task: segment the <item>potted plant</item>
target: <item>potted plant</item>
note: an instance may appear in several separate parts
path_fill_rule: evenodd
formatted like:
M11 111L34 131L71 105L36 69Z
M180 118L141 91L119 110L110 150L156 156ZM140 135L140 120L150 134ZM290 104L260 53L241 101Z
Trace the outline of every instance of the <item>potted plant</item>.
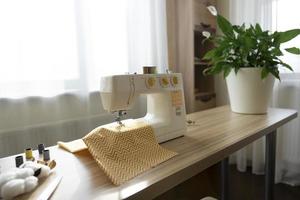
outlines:
M279 56L284 55L280 45L291 40L300 34L300 29L295 29L282 32L276 32L264 31L259 24L253 25L246 27L245 24L241 25L233 25L225 18L217 13L216 9L212 6L207 7L211 13L216 16L218 26L223 34L219 36L212 36L207 32L202 32L204 36L215 44L215 48L207 52L203 58L210 63L210 67L204 70L204 74L212 75L222 73L226 80L231 107L233 112L249 114L262 114L267 112L268 104L271 96L275 78L280 80L279 67L283 67L293 71L292 67L282 61ZM295 47L285 48L285 51L294 54L300 54L300 49Z

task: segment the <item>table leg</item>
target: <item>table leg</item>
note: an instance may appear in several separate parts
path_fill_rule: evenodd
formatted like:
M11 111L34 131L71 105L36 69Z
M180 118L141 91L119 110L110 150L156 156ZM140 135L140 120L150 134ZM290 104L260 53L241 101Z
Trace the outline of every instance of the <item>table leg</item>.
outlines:
M229 158L226 158L221 161L221 200L228 200L229 198L229 189L228 191L229 185L229 176L228 178L229 172Z
M266 135L266 143L265 162L265 200L273 200L274 198L274 194L275 174L275 170L276 152L276 130Z

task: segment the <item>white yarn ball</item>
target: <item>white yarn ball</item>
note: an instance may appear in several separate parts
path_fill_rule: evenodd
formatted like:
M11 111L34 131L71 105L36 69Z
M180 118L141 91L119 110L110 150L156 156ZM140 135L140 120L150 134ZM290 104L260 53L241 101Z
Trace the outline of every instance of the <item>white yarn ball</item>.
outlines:
M29 168L33 170L34 171L35 171L39 169L38 164L31 161L26 161L28 162L24 162L20 167L21 168Z
M0 197L1 195L1 189L3 185L4 185L9 181L16 178L16 172L12 170L13 171L10 171L0 174Z
M37 178L33 176L34 172L32 168L13 168L8 171L0 175L0 197L4 198L5 199L10 199L26 192L32 191L38 184L38 180Z
M7 199L11 199L19 195L24 193L25 191L25 183L24 179L14 179L9 181L5 184L2 186L1 190L1 194L2 198Z
M41 172L38 176L38 178L42 178L50 176L49 175L51 170L50 167L43 165L41 165Z
M50 167L40 164L32 162L25 162L24 164L19 167L21 168L13 168L6 172L0 174L0 197L4 198L5 199L10 199L21 194L32 191L33 190L37 187L38 183L38 178L48 177L51 171ZM40 173L36 176L38 177L32 176L39 170L40 170Z
M34 172L33 169L29 168L21 168L17 171L16 172L16 178L24 179L28 177L33 176Z
M42 164L36 163L29 161L30 162L25 162L22 166L21 164L21 168L29 168L33 170L34 172L40 169L41 169L41 171L39 175L36 177L41 178L49 176L51 169L47 166Z
M25 193L28 192L30 192L36 188L38 184L38 178L37 178L33 176L29 176L31 177L27 177L25 180Z

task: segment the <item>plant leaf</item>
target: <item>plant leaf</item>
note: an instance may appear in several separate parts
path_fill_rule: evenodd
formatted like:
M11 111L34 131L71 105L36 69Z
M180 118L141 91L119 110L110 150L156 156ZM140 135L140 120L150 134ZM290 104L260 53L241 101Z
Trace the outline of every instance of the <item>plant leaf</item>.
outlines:
M292 67L289 65L283 62L280 62L280 64L292 71L293 71Z
M218 62L212 69L212 71L211 69L212 74L216 74L220 73L223 69L224 62Z
M289 30L284 32L278 32L279 36L279 41L280 43L284 43L289 41L294 38L300 34L300 29L291 29L293 30Z
M285 50L290 53L298 55L300 55L300 49L295 47L291 47L293 48L286 48Z
M245 46L249 49L252 48L255 44L255 42L250 38L252 37L247 36L244 38L244 42Z
M282 56L283 54L280 49L281 48L275 48L271 50L271 54L272 53L276 56Z
M204 55L203 59L206 60L210 60L214 57L215 51L215 49L213 49L209 51Z
M223 33L226 35L233 35L233 28L231 24L227 19L220 15L217 15L217 21L218 25Z
M278 79L281 80L280 78L278 69L274 70L270 70L270 73Z
M263 32L259 24L257 23L255 27L256 32L259 34L261 34Z
M232 69L230 65L227 65L223 66L224 71L223 76L225 78L229 75Z
M239 26L235 25L232 26L234 31L238 33L241 33L240 28Z
M268 68L264 67L263 66L261 73L261 79L263 79L267 77L269 73L269 72Z

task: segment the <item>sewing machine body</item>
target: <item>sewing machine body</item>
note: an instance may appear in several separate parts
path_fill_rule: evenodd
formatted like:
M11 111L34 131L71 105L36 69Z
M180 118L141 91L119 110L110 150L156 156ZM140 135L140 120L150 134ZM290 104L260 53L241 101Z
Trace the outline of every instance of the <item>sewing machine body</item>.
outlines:
M109 76L101 78L101 86L100 90L103 107L109 112L117 112L123 110L130 110L140 94L147 94L147 113L144 117L134 120L138 122L141 121L147 123L153 127L158 142L163 142L183 135L186 131L186 112L185 108L183 87L181 74L177 73L173 73L169 74L141 74L119 75Z

